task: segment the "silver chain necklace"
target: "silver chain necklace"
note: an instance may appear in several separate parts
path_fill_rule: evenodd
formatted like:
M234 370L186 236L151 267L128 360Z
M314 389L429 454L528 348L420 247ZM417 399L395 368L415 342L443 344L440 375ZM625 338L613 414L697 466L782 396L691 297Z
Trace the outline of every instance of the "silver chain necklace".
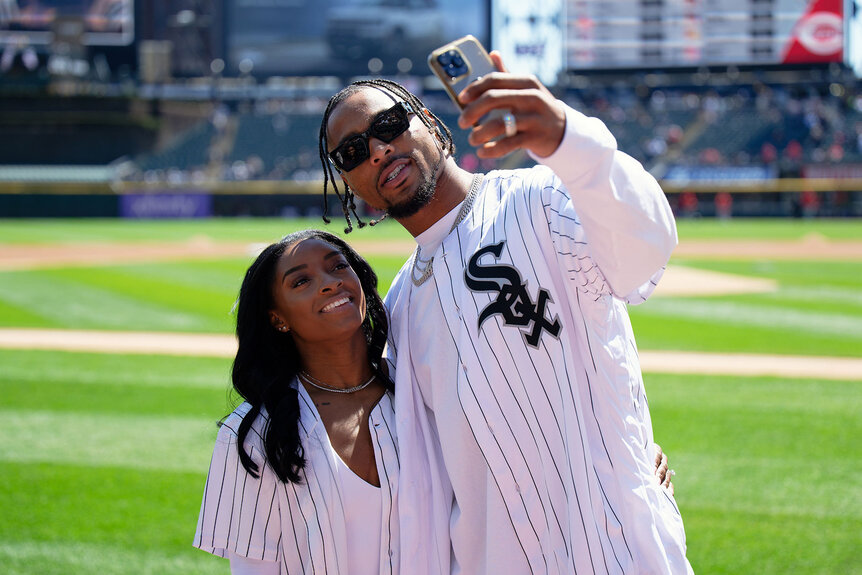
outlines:
M411 279L414 285L418 287L425 283L433 275L433 267L434 255L427 260L421 259L421 247L417 245L413 258L413 262L411 272ZM447 235L451 233L466 217L472 207L484 177L483 174L474 174L467 196L462 203L458 214ZM419 275L417 278L417 271Z
M349 388L340 388L332 386L314 378L304 371L300 371L297 376L304 382L320 390L329 392L347 394L356 392L366 388L377 378L376 374L373 374L370 379L365 382Z

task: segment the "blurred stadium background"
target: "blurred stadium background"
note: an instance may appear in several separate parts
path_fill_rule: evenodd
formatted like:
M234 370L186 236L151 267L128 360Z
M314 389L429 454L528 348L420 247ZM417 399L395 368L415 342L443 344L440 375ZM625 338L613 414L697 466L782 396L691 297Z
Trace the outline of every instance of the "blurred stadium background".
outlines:
M643 162L662 182L680 216L855 216L862 213L862 99L852 55L862 58L857 38L856 3L843 0L614 0L605 2L481 0L333 0L321 3L298 0L0 0L0 217L187 217L309 214L320 209L317 137L321 109L332 92L354 77L382 74L395 77L418 92L452 124L456 114L424 60L430 48L469 32L503 53L512 70L535 72L566 102L605 121L618 139L620 148ZM460 164L482 167L458 130ZM509 166L529 163L525 156L515 155L502 162Z
M500 52L512 70L536 73L561 99L609 124L622 150L642 161L661 182L676 213L681 241L656 297L632 310L657 438L671 456L694 569L700 573L862 573L862 219L862 51L858 1L820 0L0 0L0 478L0 572L12 575L227 573L227 564L190 547L217 420L230 409L231 304L255 249L296 228L321 225L321 178L317 141L321 113L330 95L353 78L385 74L411 87L454 128L457 113L424 62L429 49L469 32ZM413 246L401 227L386 223L348 236L377 269L384 291ZM497 162L480 162L457 129L458 162L477 171L530 164L518 153Z

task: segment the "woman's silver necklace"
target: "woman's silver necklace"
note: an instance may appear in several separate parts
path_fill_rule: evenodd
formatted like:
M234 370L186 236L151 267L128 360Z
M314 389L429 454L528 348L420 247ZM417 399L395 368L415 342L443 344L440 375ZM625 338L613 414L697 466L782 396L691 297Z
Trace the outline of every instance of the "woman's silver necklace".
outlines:
M347 394L356 392L366 388L377 378L376 374L373 374L370 379L365 382L349 388L342 388L331 386L323 382L312 377L311 375L304 371L298 372L298 377L304 382L320 390L329 392Z
M418 287L425 283L433 274L433 267L434 255L426 260L421 258L421 248L418 244L414 254L411 275L411 279L414 285ZM458 214L447 235L453 231L466 217L470 210L474 202L484 177L482 174L474 174L467 196L462 203Z

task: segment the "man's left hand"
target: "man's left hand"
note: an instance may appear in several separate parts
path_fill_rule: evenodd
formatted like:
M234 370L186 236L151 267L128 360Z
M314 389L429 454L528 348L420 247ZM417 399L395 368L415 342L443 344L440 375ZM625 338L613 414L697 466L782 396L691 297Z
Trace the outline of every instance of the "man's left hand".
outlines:
M473 82L460 93L459 98L464 108L459 118L459 126L464 129L472 129L469 139L470 144L477 147L477 155L482 158L499 158L517 149L527 149L539 157L547 157L555 151L562 140L566 123L565 108L535 76L520 76L506 72L499 53L493 50L490 55L496 67L502 71L489 74ZM488 119L483 124L477 125L480 119L494 109L506 109L513 116L516 132L512 135L506 135L506 126L501 118Z
M674 487L672 482L672 478L675 473L673 470L669 469L668 458L666 454L664 454L660 445L654 443L655 449L655 462L656 466L655 475L661 485L668 489L671 495L674 496Z

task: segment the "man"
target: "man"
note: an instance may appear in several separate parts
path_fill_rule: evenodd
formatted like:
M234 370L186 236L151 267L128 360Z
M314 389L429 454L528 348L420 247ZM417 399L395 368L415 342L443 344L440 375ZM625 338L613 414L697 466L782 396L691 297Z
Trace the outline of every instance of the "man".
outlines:
M555 99L536 79L500 72L475 81L459 96L465 107L458 121L481 157L496 158L522 147L543 165L529 169L472 175L456 165L450 131L414 96L396 84L374 81L348 87L330 100L321 128L321 159L350 224L354 195L398 220L416 239L418 247L394 281L386 300L392 317L390 348L396 370L396 408L401 466L400 493L402 569L411 573L689 573L682 522L671 491L653 480L653 440L650 418L626 304L643 302L656 284L677 241L674 220L659 185L636 161L616 150L615 140L600 121L586 117ZM497 107L510 111L503 119L480 120ZM499 54L491 53L498 69L504 70ZM332 166L345 184L340 193Z

